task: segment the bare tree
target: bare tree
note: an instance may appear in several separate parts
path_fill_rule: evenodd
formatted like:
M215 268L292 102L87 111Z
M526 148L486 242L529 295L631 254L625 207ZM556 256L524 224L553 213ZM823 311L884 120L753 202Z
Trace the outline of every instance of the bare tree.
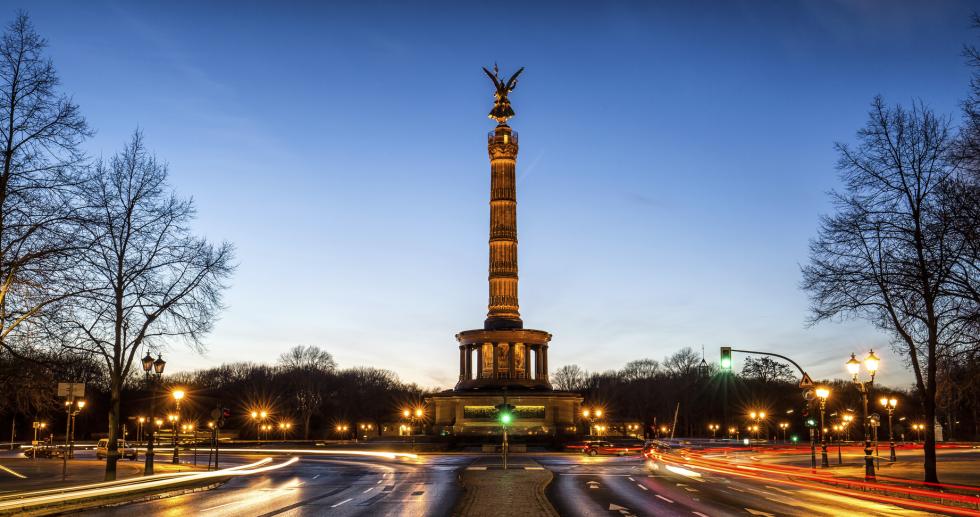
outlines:
M281 372L285 377L295 403L295 407L303 422L303 439L308 441L310 432L310 421L312 417L320 408L323 401L323 392L322 388L325 378L336 370L337 365L331 354L314 346L296 346L280 356L279 365Z
M193 203L178 198L167 186L167 167L147 152L141 132L136 131L127 146L107 163L101 161L96 165L94 178L84 193L87 206L91 207L87 217L87 237L94 243L76 273L88 286L87 293L72 305L70 323L78 341L75 346L103 358L110 382L109 443L105 479L115 479L122 388L131 371L134 359L142 347L159 348L168 340L179 337L198 350L203 349L202 338L211 328L220 308L224 282L233 271L233 250L230 244L214 245L191 234L188 226L194 215Z
M16 354L7 337L52 304L64 299L73 292L68 272L78 251L77 205L73 187L80 181L79 167L83 159L79 146L90 132L76 104L68 97L58 92L59 79L51 61L43 56L47 42L36 33L26 14L20 13L0 37L0 144L3 154L0 164L0 346Z
M619 373L620 377L625 381L629 382L638 380L654 378L660 371L660 365L656 360L650 359L640 359L627 362L623 369Z
M745 377L761 381L765 383L780 382L791 382L795 380L794 371L787 365L776 361L768 357L757 358L749 357L744 362L741 374Z
M859 317L869 320L893 336L896 348L907 357L923 401L926 422L933 423L936 417L937 367L941 356L963 344L963 317L961 300L949 293L953 268L965 258L961 240L953 238L954 231L947 215L943 191L960 173L950 158L954 139L948 120L937 116L918 102L910 111L900 107L888 108L879 97L874 100L867 125L859 131L856 148L838 143L839 167L846 191L831 194L838 213L822 219L818 237L811 243L811 262L803 268L803 287L811 294L813 322L839 317ZM935 438L932 424L926 426L924 480L937 482Z
M573 364L560 367L551 374L551 379L555 388L562 391L574 391L582 389L584 387L587 374L583 369L578 366Z
M690 347L685 347L663 360L663 367L667 374L671 376L685 377L694 375L697 373L702 357Z

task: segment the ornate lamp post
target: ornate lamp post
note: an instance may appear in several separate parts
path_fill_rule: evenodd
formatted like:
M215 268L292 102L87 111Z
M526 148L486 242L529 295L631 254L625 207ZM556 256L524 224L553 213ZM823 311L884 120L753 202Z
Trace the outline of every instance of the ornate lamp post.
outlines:
M583 418L589 422L589 437L591 438L593 435L593 429L596 428L596 421L602 417L603 413L602 409L598 408L590 409L586 408L582 410L582 414Z
M756 425L752 429L755 433L756 440L760 439L759 438L759 430L761 426L761 421L766 418L766 413L763 411L752 411L749 415L751 419L755 421Z
M897 461L895 445L893 435L893 417L894 411L897 406L897 399L893 397L892 398L882 397L879 401L884 408L888 411L888 434L890 449L890 461Z
M788 428L789 428L790 424L786 422L780 422L779 426L783 433L783 444L787 443L786 434Z
M147 351L147 355L142 359L142 366L144 370L147 382L150 387L150 420L154 420L156 394L157 386L165 368L166 363L159 354L155 361ZM153 446L154 448L154 427L151 423L149 427L149 432L145 434L147 443L144 470L144 475L152 475L154 472L153 464L154 458ZM157 419L157 429L162 425L162 420ZM153 374L151 377L151 370Z
M876 372L880 364L880 360L871 349L868 356L864 360L864 365L870 376L868 381L860 381L858 377L861 367L861 362L856 359L855 354L852 353L850 359L846 364L847 370L852 376L852 381L858 389L862 396L863 408L863 423L865 442L865 481L873 481L876 479L872 453L871 432L868 403Z
M717 424L709 424L708 427L709 429L712 433L712 439L716 439L716 433L720 428L721 427Z
M172 464L179 464L178 439L178 429L177 424L180 419L180 404L185 394L182 390L174 390L172 393L176 406L176 410L172 420L173 424L173 449Z
M38 441L38 429L45 429L47 425L45 422L33 421L34 436L32 450L32 459L36 459L36 451L39 444Z
M739 435L738 428L734 426L732 426L728 428L729 439L730 438L734 435L735 439L738 440Z
M79 400L75 402L75 409L72 409L71 401L66 403L70 417L70 422L69 426L71 430L70 435L70 441L68 453L69 458L73 459L75 427L75 422L77 414L85 407L87 401Z
M830 394L830 390L825 387L816 388L815 393L819 399L820 415L821 443L821 449L822 467L825 468L829 467L829 463L827 451L827 444L825 422L826 401Z

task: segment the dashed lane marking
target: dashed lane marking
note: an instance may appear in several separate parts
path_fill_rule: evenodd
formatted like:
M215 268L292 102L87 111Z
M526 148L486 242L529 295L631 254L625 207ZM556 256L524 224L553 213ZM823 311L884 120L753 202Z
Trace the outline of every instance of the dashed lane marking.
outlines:
M376 484L381 484L383 481L383 479L379 479Z
M659 494L655 494L656 497L666 502L670 503L674 503L674 501L670 499L660 495Z
M632 477L628 477L628 478L631 482L635 482L635 479Z
M362 493L367 493L377 487L374 487L372 486L363 491Z
M352 500L352 498L349 498L330 506L332 507L330 508L335 508L344 504Z
M696 511L692 511L693 514L698 516L701 517L709 517L709 516L703 513Z
M648 488L641 484L637 483L637 486L641 489L645 491L648 491Z

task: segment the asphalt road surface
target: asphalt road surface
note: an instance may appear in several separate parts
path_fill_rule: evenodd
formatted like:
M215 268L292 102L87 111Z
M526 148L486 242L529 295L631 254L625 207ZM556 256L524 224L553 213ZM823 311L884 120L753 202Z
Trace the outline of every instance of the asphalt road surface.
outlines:
M537 460L556 475L549 489L548 497L562 516L608 516L612 515L709 517L735 515L776 516L813 516L880 515L911 516L934 515L889 505L805 489L729 476L706 474L699 477L690 477L661 469L651 470L638 458L554 456Z
M266 516L281 515L450 516L461 492L457 474L480 455L425 455L416 460L303 455L295 464L261 475L236 478L217 489L117 507L90 511L84 515L137 515ZM590 457L574 454L530 455L555 475L546 495L562 516L689 516L709 517L735 515L760 516L828 516L871 515L920 516L933 514L775 482L706 472L692 478L688 473L649 468L640 457ZM229 454L223 456L222 466L251 463L265 454Z
M461 456L428 456L413 460L399 460L322 456L300 456L300 461L290 466L261 475L233 479L217 489L117 507L84 512L89 516L187 516L296 516L300 515L377 516L389 515L410 516L449 515L460 493L456 471L474 458ZM263 455L222 455L222 467L254 461Z

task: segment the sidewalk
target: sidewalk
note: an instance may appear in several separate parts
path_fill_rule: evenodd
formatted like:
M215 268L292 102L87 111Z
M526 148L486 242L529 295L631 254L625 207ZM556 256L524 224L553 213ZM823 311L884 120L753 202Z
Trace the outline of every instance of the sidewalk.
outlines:
M460 477L465 491L452 515L462 517L496 517L502 515L519 515L531 517L559 517L545 495L545 489L553 478L552 473L530 458L522 456L509 456L508 469L504 471L500 455L479 458L462 472Z

